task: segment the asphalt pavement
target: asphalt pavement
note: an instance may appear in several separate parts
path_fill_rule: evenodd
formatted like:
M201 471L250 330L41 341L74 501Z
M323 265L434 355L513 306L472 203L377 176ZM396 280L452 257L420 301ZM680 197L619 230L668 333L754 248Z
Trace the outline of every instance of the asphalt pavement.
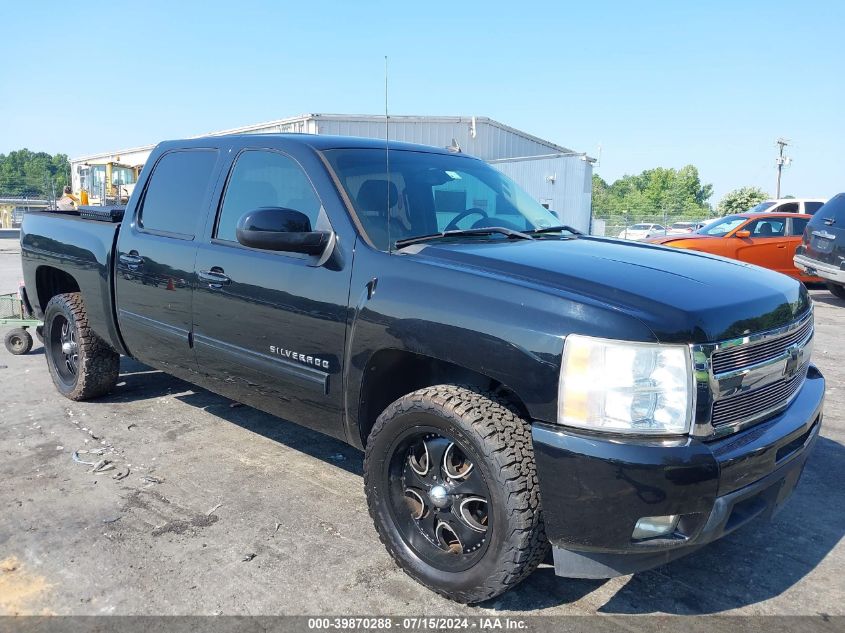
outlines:
M842 484L845 444L842 385L845 374L845 304L819 288L812 291L816 306L815 360L828 380L826 414L821 436L793 498L773 522L758 521L693 554L656 570L606 581L557 579L548 563L510 593L476 607L452 603L419 586L394 565L377 538L366 509L362 480L362 454L345 444L222 398L125 358L119 385L109 397L80 404L61 398L51 384L41 346L18 358L0 350L0 575L0 614L391 614L395 615L722 614L845 614L845 545L845 495ZM21 275L16 244L0 240L0 292L13 292ZM91 472L102 458L110 460L112 469Z

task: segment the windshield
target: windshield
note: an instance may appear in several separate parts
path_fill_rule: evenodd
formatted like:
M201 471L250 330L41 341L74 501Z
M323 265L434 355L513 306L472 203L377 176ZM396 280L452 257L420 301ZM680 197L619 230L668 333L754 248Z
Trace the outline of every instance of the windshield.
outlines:
M748 212L761 212L765 211L771 207L776 203L772 201L767 201L760 203L748 210Z
M560 225L559 219L518 187L515 183L483 161L465 156L400 150L390 150L388 175L385 149L351 148L324 151L325 155L350 199L363 229L377 248L387 250L395 246L396 241L452 230L500 227L517 231L524 231ZM499 240L508 239L500 234L473 235L469 239Z
M748 220L748 218L740 216L726 216L726 217L718 219L706 225L697 231L698 234L721 237L727 234Z
M132 168L120 166L113 166L112 171L112 185L121 185L134 184L136 181L136 177L135 172Z

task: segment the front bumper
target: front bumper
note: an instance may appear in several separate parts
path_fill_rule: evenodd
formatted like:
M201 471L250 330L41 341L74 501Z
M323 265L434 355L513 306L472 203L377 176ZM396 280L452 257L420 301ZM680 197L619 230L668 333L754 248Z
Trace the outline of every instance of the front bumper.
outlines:
M794 490L808 456L818 436L822 420L825 380L813 365L799 394L782 413L734 435L708 442L692 438L673 440L622 438L583 433L544 423L534 423L532 433L547 535L553 546L556 573L563 576L585 578L606 578L649 569L689 553L737 529L758 516L773 516ZM681 515L678 527L672 535L641 541L632 540L633 527L641 517Z
M845 270L831 264L820 262L804 255L795 255L793 259L795 267L809 275L823 278L841 284L845 284Z

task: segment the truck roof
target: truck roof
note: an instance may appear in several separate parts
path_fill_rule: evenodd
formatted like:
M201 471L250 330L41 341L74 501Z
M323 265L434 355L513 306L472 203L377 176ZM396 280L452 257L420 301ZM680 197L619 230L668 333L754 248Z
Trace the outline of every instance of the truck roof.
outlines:
M394 141L390 141L386 144L385 140L361 137L322 135L303 133L271 133L267 134L239 134L220 136L209 136L196 138L164 141L158 145L165 145L169 147L217 147L229 143L236 144L240 140L253 144L258 139L266 139L272 145L303 145L319 150L358 148L373 149L385 149L386 145L392 150L401 150L445 154L454 153L447 149L425 145Z

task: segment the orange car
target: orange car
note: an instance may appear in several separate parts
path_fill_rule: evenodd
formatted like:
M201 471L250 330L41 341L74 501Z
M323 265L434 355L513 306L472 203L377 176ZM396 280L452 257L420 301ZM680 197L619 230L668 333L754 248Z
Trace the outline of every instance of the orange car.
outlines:
M793 259L806 225L812 216L804 214L788 213L767 213L763 212L732 215L717 219L704 226L695 233L687 235L664 236L647 240L651 243L709 253L743 261L783 273L804 282L821 282L818 278L805 275L794 266Z

